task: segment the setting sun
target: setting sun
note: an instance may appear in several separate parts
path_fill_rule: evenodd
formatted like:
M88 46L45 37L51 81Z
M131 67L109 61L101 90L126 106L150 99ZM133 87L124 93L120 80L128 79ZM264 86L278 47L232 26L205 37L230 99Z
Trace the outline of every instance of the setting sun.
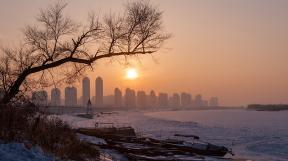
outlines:
M127 68L126 74L126 78L129 79L136 79L138 77L138 73L136 69L132 68L128 69Z

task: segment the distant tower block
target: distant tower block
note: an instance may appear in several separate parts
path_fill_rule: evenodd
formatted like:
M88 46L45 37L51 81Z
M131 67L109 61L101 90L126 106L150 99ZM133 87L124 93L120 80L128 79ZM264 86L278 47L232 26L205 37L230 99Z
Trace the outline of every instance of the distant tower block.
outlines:
M60 106L61 104L61 93L59 88L53 88L51 91L51 105L54 106Z
M180 107L180 97L178 93L174 93L172 96L171 101L171 106L174 108Z
M86 78L83 78L82 83L82 104L85 108L87 104L87 103L90 98L90 79L88 77L84 77Z
M150 93L150 94L148 98L149 98L148 101L149 107L153 108L157 106L157 97L154 91L152 89Z
M199 107L203 106L203 102L202 97L199 93L199 95L196 95L195 100L195 105Z
M131 100L130 102L131 94L131 89L130 88L126 88L125 93L125 105L126 107L130 107L131 105L130 106L131 102L130 104Z
M136 107L136 94L134 90L131 90L131 107Z
M145 108L147 106L147 102L145 101L147 101L146 94L144 91L138 91L137 94L137 106L141 108Z
M95 83L95 102L96 106L102 106L103 104L103 94L104 96L103 91L103 81L101 77L97 77Z
M125 103L126 107L130 107L128 108L134 107L136 106L136 102L135 91L128 88L127 88L125 92Z
M69 107L73 107L77 106L77 89L74 87L66 87L65 90L65 106Z
M169 105L168 94L166 93L159 93L158 100L159 107L163 107L161 108L165 107L168 107Z
M211 106L215 107L219 106L219 101L217 97L211 97L211 99L209 101L209 106Z
M190 107L192 104L192 98L191 94L183 92L182 94L181 92L181 106L184 107Z
M122 105L122 93L120 89L119 88L115 88L114 93L114 105L117 107L121 107Z

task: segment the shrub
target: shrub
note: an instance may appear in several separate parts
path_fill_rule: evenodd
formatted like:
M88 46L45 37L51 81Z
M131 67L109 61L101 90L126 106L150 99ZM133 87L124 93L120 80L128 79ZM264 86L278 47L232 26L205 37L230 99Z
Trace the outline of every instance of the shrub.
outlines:
M60 158L66 160L70 159L71 160L98 160L99 156L99 153L97 149L91 145L85 142L80 141L76 134L73 130L69 125L58 118L54 117L48 116L39 112L36 106L29 105L24 107L10 106L0 106L0 139L7 142L13 141L22 142L27 142L27 141L31 144L40 146L46 153L51 153Z

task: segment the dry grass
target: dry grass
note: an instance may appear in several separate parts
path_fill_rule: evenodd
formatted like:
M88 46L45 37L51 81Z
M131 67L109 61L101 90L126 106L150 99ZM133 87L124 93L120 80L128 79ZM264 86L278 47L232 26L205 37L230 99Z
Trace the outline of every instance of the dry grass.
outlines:
M33 145L37 145L41 147L45 152L51 153L60 158L66 160L70 159L71 160L97 160L99 157L99 152L93 147L87 143L80 141L77 137L75 133L70 127L69 125L65 123L61 120L56 118L49 118L45 115L39 113L36 107L30 105L26 107L0 107L0 139L6 141L28 142Z

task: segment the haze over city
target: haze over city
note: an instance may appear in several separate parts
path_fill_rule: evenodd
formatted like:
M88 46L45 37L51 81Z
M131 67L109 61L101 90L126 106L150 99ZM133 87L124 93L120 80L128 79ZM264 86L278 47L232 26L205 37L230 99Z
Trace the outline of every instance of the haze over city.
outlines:
M152 90L171 93L184 91L193 94L199 93L209 96L218 96L224 106L239 106L254 103L288 103L288 79L287 70L288 50L287 46L288 38L288 1L283 0L275 1L264 0L244 1L215 0L203 1L183 0L179 1L167 0L154 0L150 2L164 11L163 18L165 29L173 35L160 51L152 55L131 59L129 65L110 60L100 61L95 67L94 71L86 74L93 80L100 75L105 79L104 94L113 94L114 86L123 89L128 87L138 90ZM48 0L39 1L35 0L22 1L10 0L1 0L0 13L1 26L0 31L0 43L7 45L17 45L21 39L21 32L23 25L35 23L34 18L40 8L44 8L52 2ZM87 12L92 11L102 14L109 12L116 13L126 1L101 0L97 1L91 0L83 1L70 0L66 10L68 14L80 22L86 20ZM139 74L138 78L131 80L125 78L127 68L135 68ZM90 89L94 89L93 83Z
M94 83L88 77L84 77L81 84L82 88L82 95L79 95L80 91L73 85L68 85L62 94L60 88L52 88L51 91L43 90L33 91L32 94L31 100L35 105L44 107L48 106L55 107L88 107L105 108L109 107L115 108L119 110L132 109L171 109L175 110L194 109L218 109L223 108L219 103L219 99L215 96L208 99L204 99L201 94L191 95L190 93L184 92L179 93L175 92L171 94L155 91L152 89L149 91L144 91L142 90L136 91L132 88L120 89L117 87L114 88L114 93L111 95L104 95L104 82L101 77L97 77ZM127 79L137 79L137 72L131 69L127 71ZM95 88L91 89L91 84L94 84Z

